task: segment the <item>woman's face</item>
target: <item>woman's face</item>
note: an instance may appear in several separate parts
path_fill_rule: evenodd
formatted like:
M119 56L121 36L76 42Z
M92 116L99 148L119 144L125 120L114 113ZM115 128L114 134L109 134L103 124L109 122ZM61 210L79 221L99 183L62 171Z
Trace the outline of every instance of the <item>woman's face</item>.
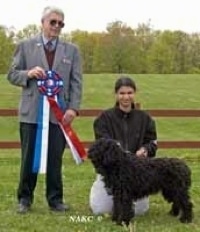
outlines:
M118 91L116 93L116 100L119 104L119 108L126 111L131 109L132 105L132 104L134 101L135 94L135 90L131 87L127 86L124 86L120 87Z

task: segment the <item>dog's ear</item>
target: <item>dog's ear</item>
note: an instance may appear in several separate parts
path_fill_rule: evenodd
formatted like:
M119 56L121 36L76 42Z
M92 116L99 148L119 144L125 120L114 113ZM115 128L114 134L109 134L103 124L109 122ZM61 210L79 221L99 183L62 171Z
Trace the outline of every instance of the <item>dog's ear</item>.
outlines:
M120 161L122 157L122 152L121 148L119 144L116 140L112 140L110 139L106 141L107 145L106 148L107 146L107 148L104 153L103 160L103 164L107 166L111 165L115 165L116 163L120 162Z
M99 151L98 147L97 147L96 143L93 143L89 148L87 153L87 157L91 160L92 160L98 155Z
M94 142L88 151L88 157L94 164L100 163L105 166L114 165L114 163L119 162L122 156L122 150L119 144L116 140L111 139L101 138Z
M106 150L105 143L104 141L106 140L102 138L103 139L99 139L97 140L89 147L88 152L88 158L92 161L99 159L102 155L103 156L104 151Z

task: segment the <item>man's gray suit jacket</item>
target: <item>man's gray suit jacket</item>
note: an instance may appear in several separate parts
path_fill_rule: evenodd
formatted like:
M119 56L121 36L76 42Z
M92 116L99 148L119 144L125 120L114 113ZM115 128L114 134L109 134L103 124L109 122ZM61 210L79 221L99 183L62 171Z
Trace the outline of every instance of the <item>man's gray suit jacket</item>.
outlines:
M49 68L44 49L42 37L40 34L35 37L30 39L25 40L18 44L16 49L10 69L7 76L8 80L14 85L23 87L22 88L21 98L19 106L19 119L21 122L32 123L37 123L37 114L40 94L38 90L36 80L35 78L29 79L27 75L28 71L32 68L36 66L40 66L45 70L49 70ZM64 87L59 94L59 98L64 104L65 109L69 108L78 111L80 107L80 105L82 94L82 71L80 54L78 49L76 45L58 40L56 49L55 54L52 70L56 71L63 79ZM50 121L57 124L57 121L54 116L52 112L50 114Z

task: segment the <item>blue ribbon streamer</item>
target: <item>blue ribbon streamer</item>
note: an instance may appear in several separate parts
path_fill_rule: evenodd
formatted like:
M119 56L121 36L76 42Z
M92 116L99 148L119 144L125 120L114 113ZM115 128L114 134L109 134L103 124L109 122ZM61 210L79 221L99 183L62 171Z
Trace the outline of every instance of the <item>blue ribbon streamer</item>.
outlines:
M41 155L42 143L42 136L43 120L42 121L43 115L43 107L44 99L43 95L40 95L39 100L39 105L37 119L37 130L36 135L35 148L34 152L33 169L33 173L38 173L40 166Z

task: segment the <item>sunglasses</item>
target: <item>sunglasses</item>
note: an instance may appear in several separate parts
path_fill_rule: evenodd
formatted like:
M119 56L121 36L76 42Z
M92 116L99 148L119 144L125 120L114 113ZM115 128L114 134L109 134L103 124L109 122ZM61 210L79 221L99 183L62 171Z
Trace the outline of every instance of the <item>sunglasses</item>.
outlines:
M49 22L51 26L56 26L56 24L59 28L63 28L65 25L63 21L53 20L55 19L49 21Z

